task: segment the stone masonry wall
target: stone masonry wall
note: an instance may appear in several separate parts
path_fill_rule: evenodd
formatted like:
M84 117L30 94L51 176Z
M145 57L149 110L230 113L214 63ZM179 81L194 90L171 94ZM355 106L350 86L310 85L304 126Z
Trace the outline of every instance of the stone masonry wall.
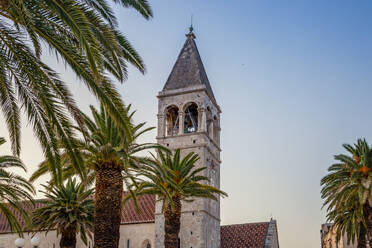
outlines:
M159 94L158 121L158 143L170 149L180 148L182 157L192 151L196 153L201 157L197 163L197 167L208 167L203 171L203 175L210 178L210 184L216 187L220 187L220 169L219 126L216 128L219 123L220 111L218 106L212 102L204 90L190 89L186 93L178 90ZM190 203L183 203L182 207L181 228L180 236L181 248L220 248L220 202L207 199L197 199ZM178 134L171 136L166 136L166 111L169 106L176 106L179 110L179 115L184 116L184 109L192 102L198 106L198 132L188 133L181 131ZM164 232L164 218L161 212L161 204L157 203L156 207L155 226L155 248L163 248ZM183 125L179 128L182 130Z

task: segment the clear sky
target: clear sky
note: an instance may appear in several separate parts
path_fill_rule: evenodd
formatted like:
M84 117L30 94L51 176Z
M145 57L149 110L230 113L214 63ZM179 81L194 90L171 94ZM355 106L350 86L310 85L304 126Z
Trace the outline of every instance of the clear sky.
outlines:
M268 221L272 215L278 221L280 246L284 248L307 248L320 247L320 226L325 220L321 205L319 181L333 161L333 155L342 152L341 144L354 142L358 137L365 137L372 143L372 111L371 104L372 80L372 2L365 0L358 1L314 0L271 1L173 0L150 1L154 11L154 19L146 21L133 11L116 7L121 29L133 43L145 60L148 70L145 77L131 68L128 82L118 87L127 103L132 103L137 110L137 121L147 121L150 126L156 126L157 94L162 88L184 42L192 13L194 17L196 41L217 100L222 109L221 123L222 127L221 135L222 149L221 188L229 193L229 197L223 200L221 212L222 224ZM45 49L44 60L59 71L64 80L68 81L81 108L86 111L89 104L95 104L95 100L63 64L58 64ZM31 173L42 159L41 153L29 127L24 127L22 156ZM1 116L0 136L8 137ZM155 131L144 139L155 142ZM10 152L9 146L5 146L0 152Z

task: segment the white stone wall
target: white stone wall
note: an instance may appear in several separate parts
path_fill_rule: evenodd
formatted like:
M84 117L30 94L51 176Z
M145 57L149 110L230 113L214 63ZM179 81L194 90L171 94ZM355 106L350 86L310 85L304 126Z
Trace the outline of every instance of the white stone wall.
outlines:
M180 239L182 248L197 248L195 247L204 248L213 248L220 247L220 220L214 218L204 211L194 211L190 212L182 212L181 219L181 226ZM161 214L156 214L156 223L155 248L164 248L164 216Z
M130 242L130 247L128 248L146 248L146 243L150 243L151 247L154 247L155 228L155 224L153 223L144 223L140 224L135 224L121 225L120 230L120 237L119 248L127 248L127 241L129 238Z
M146 248L146 244L150 243L151 247L154 247L155 227L155 223L141 223L137 224L128 224L120 226L120 239L119 248L127 248L127 240L130 239L130 248ZM41 241L39 248L59 248L59 238L56 234L56 231L49 231L46 236L44 232L38 232L36 235L40 237ZM18 235L13 233L4 233L0 235L0 248L15 248L14 242L18 237ZM87 247L79 238L77 242L77 248L93 248L93 241L88 241ZM25 244L25 248L32 248L30 241L32 237L32 233L25 233L24 238L26 242Z

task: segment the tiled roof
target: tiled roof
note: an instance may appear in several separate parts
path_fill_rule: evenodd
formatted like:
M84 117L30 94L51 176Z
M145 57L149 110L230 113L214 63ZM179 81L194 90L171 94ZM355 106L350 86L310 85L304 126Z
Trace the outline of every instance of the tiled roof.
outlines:
M122 209L121 220L121 224L149 223L154 222L155 220L155 196L151 195L146 195L137 199L140 212L137 212L134 202L132 200L128 201ZM6 233L11 232L10 227L6 218L0 210L0 233ZM37 202L34 207L27 202L23 202L24 208L30 212L32 212L34 208L38 208L43 205ZM20 221L24 231L28 230L25 224L21 218L19 213L17 211L15 214Z
M189 33L182 49L172 70L163 89L163 90L172 90L198 86L204 86L210 97L215 100L213 92L211 87L205 70L199 53L195 41L195 37L193 33Z
M7 220L4 214L0 211L0 233L4 233L11 232L11 230ZM40 203L35 203L35 206L31 205L30 202L22 202L23 209L24 209L29 212L31 212L34 208L38 208L42 206L42 204ZM28 230L27 229L26 225L22 218L21 219L21 215L19 212L15 212L15 216L17 217L20 222L21 226L22 226L24 231Z
M269 222L264 222L262 223L251 223L245 224L229 225L221 226L221 248L262 248L264 244L267 232L269 226Z
M155 220L155 196L153 195L145 195L137 199L137 200L140 212L137 212L134 202L131 200L125 204L124 208L122 209L121 220L121 224L131 224L135 223L154 222Z

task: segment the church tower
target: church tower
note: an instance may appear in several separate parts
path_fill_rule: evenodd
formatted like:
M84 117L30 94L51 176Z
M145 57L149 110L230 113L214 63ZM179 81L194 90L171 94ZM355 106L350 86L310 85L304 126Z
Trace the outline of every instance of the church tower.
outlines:
M196 152L200 157L196 167L208 167L203 172L205 176L210 177L210 184L218 188L220 187L220 116L221 111L216 101L195 42L196 38L191 27L189 32L186 36L186 41L168 78L163 89L158 95L158 134L157 139L158 143L172 150L180 148L183 156L190 152ZM198 199L190 203L183 202L181 221L181 229L179 239L181 248L220 248L220 203L209 199ZM164 218L161 212L161 204L157 202L155 217L155 248L164 248Z

